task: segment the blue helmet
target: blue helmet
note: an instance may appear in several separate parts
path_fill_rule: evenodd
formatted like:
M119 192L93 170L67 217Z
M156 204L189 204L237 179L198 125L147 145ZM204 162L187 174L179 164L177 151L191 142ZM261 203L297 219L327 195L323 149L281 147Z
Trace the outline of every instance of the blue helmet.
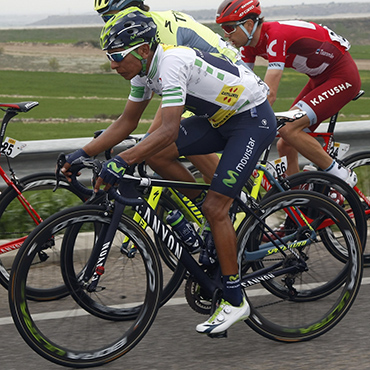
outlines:
M118 13L107 22L101 32L100 40L101 48L105 50L130 47L141 44L146 43L152 44L155 39L157 27L150 15L150 13L140 10L137 8L130 8Z
M126 8L130 5L131 6L138 6L143 4L145 2L142 0L94 0L94 8L98 13L103 15L104 14L113 11L120 11Z

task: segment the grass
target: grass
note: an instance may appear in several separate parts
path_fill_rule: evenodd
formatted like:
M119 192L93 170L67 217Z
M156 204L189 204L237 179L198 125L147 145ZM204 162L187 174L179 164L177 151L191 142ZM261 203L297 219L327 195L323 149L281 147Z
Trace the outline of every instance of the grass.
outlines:
M27 114L21 114L12 121L7 130L7 135L21 141L84 137L90 137L94 131L105 128L122 113L129 93L129 83L115 74L80 74L49 72L0 71L0 101L5 102L10 102L32 100L38 101L40 105ZM287 69L284 73L279 89L278 99L274 106L274 111L283 111L288 110L293 100L307 81L307 77L292 70ZM369 113L368 106L369 98L365 96L356 102L352 102L342 109L339 121L369 119ZM141 122L135 133L145 133L160 103L160 97L155 97L146 110L142 118L148 122ZM370 91L370 71L361 71L362 87L365 91ZM255 72L263 78L266 68L257 66ZM44 120L44 123L38 123L34 120ZM83 118L84 122L78 119Z
M60 43L75 44L81 42L89 42L99 48L99 42L101 27L92 27L70 28L66 27L64 28L30 29L25 30L23 29L16 29L2 30L0 34L0 42L26 42L39 43L37 42L55 44Z

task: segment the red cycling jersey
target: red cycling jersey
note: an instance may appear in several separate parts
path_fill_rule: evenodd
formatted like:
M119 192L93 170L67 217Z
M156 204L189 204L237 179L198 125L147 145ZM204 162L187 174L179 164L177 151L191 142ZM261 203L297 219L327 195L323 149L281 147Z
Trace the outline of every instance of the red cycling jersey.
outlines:
M310 80L293 104L308 112L312 127L309 128L312 130L321 122L335 113L357 95L361 85L360 77L356 65L347 51L350 47L349 41L327 28L314 23L301 21L284 21L282 22L263 22L261 30L260 39L255 47L243 47L241 51L243 61L248 63L252 68L257 55L269 61L268 69L278 69L282 70L286 67L294 69L309 76Z

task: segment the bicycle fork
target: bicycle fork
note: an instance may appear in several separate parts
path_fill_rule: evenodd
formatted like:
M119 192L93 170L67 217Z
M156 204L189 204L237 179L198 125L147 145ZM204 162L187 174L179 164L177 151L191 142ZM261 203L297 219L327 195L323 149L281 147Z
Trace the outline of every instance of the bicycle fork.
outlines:
M104 267L117 229L120 221L121 216L126 206L118 202L115 202L113 213L110 224L101 226L103 227L99 231L98 229L99 234L91 255L83 272L79 280L83 282L87 291L92 292L96 291L100 278L104 273ZM88 281L92 278L89 284Z

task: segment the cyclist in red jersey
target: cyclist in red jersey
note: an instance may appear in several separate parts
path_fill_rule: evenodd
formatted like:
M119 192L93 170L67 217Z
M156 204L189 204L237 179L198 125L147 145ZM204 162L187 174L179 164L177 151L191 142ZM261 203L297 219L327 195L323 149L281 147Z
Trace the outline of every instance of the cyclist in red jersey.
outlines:
M316 139L307 134L307 130L314 131L321 122L334 114L355 97L360 90L361 82L357 67L348 51L351 46L347 40L326 27L310 22L299 21L265 22L261 14L260 0L225 0L219 7L216 20L222 27L225 33L225 37L236 47L241 48L242 58L253 70L256 55L268 60L268 66L264 80L270 88L268 99L271 105L275 102L280 81L282 77L284 68L292 68L301 73L307 74L309 81L294 101L291 108L306 111L307 115L291 123L287 123L279 132L281 137L277 144L279 155L286 155L288 160L287 176L299 171L298 158L298 152L324 170L338 176L348 182L353 187L357 181L355 173L346 168L342 167L327 154Z

